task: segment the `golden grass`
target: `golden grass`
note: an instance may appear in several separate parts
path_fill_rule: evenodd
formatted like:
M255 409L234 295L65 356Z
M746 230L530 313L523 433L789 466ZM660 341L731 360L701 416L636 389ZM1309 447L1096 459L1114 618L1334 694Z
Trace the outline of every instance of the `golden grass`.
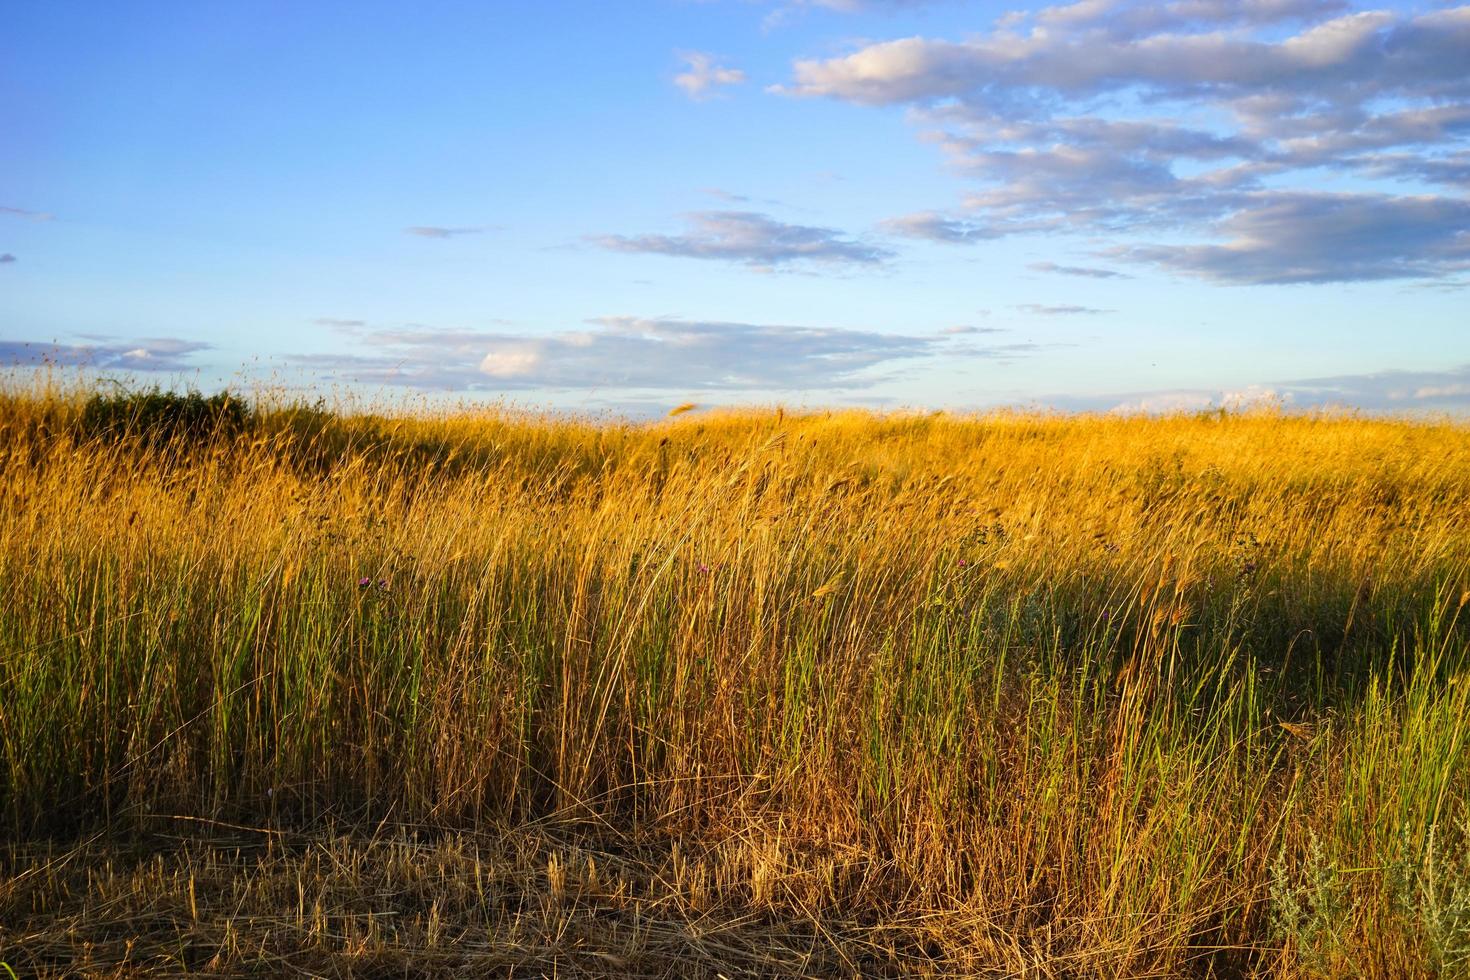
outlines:
M77 428L77 394L10 391L0 402L0 813L12 844L0 868L0 960L36 972L295 971L357 975L470 971L631 975L1438 976L1470 965L1470 683L1464 591L1470 587L1470 432L1461 424L1253 414L1161 418L684 412L651 426L514 418L493 412L389 417L274 409L244 435L186 446L89 439Z

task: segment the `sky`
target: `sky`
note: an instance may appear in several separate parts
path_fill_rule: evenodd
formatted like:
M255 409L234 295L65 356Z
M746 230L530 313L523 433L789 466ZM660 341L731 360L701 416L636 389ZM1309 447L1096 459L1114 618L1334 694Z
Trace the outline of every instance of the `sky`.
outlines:
M533 3L125 1L105 4L8 4L0 12L0 365L60 364L167 386L248 387L474 400L649 415L681 403L945 409L1179 410L1271 402L1296 409L1335 404L1396 413L1470 412L1470 7L1441 2L1367 7L1342 0L1088 0L1055 6L964 0L541 0Z

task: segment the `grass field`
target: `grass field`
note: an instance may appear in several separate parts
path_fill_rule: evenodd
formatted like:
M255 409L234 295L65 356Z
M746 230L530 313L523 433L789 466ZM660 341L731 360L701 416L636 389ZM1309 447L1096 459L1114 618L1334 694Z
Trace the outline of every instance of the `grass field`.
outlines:
M1419 977L1470 975L1470 487L1470 429L1460 424L1254 414L1151 418L690 412L645 426L469 412L393 417L281 408L177 440L87 426L80 392L13 387L0 398L0 953L20 977L85 974L712 976Z

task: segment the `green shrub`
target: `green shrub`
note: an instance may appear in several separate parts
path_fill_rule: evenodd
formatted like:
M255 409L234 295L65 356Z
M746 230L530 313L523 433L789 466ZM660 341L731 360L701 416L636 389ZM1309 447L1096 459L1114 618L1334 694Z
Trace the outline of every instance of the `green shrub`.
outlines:
M110 394L96 393L85 403L80 420L81 429L87 436L111 439L134 437L151 444L179 442L188 444L204 442L214 438L234 436L248 429L254 422L253 413L246 403L227 390L208 397L193 389L183 394L154 387L143 390L119 389Z

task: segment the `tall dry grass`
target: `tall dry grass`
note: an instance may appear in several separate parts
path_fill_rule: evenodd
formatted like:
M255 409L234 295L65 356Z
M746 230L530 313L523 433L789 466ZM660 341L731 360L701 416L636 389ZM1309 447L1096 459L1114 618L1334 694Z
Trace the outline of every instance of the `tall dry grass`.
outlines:
M1259 414L1139 418L690 412L643 427L475 413L393 417L275 408L243 434L181 443L88 437L78 426L78 393L10 390L0 404L0 827L13 842L0 884L0 959L62 967L53 929L76 930L84 896L125 924L84 940L91 953L136 934L154 874L161 894L182 895L178 869L74 875L184 822L260 834L274 863L272 836L353 828L363 854L407 838L454 842L456 910L479 873L623 909L609 936L676 921L693 971L1079 976L1455 976L1470 964L1470 497L1470 432L1461 424ZM313 934L341 971L388 953L428 970L469 968L430 950L424 926L389 941L370 897L393 891L375 875L346 920ZM179 926L211 952L198 963L294 962L285 926L251 953L270 901L239 895L228 931ZM561 841L498 873L464 857L466 832L486 846L533 830ZM637 973L652 947L618 941L578 970ZM233 857L209 859L252 881L269 876L235 841ZM550 932L493 962L545 965ZM700 946L688 924L718 921L724 945ZM587 854L628 866L588 884ZM458 956L472 931L460 910ZM803 940L775 943L782 922Z

